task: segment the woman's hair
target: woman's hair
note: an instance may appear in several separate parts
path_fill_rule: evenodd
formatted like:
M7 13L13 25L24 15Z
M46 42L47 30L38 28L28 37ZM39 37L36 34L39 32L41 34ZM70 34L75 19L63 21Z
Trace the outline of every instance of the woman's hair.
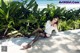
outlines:
M51 17L50 20L51 21L56 18L60 19L59 18L59 16L53 16L55 17Z
M52 21L54 19L52 17L48 20Z
M59 16L54 16L54 18L59 18Z

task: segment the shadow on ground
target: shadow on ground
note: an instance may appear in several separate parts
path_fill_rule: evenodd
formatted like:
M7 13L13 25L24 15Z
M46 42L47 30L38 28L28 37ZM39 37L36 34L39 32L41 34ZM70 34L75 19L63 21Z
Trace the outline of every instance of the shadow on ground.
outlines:
M26 53L80 53L80 29L76 30L72 30L61 32L60 31L60 35L56 36L56 35L49 38L42 38L35 43L31 48L27 49L26 48ZM26 37L22 37L18 38L11 38L4 41L12 42L11 43L15 45L13 46L17 45L20 46L21 44L25 42L26 43L30 42L34 37L33 38L29 38L29 39ZM0 43L1 43L5 42L3 41L4 40L0 41Z

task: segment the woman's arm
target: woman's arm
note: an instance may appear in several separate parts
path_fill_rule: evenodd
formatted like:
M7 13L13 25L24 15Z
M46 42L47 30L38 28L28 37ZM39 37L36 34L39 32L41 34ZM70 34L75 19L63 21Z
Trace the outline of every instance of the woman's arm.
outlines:
M57 34L58 30L58 24L53 24L55 25L51 25L53 26L55 31L56 31Z

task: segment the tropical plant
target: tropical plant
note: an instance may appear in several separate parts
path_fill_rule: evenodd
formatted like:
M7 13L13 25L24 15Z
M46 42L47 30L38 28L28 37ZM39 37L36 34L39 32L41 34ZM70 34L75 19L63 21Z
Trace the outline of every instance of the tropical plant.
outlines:
M47 4L47 8L45 8L41 10L38 8L38 4L37 4L36 0L22 0L21 2L17 1L19 0L15 1L10 0L10 2L5 0L0 0L0 36L4 36L8 34L6 33L16 30L24 35L28 34L29 33L30 33L37 28L43 28L44 29L45 22L48 20L50 20L55 17L58 16L60 17L59 23L58 27L60 31L63 31L72 29L76 29L80 28L80 9L74 10L75 9L67 10L65 8L61 8L56 6L53 5L55 4Z

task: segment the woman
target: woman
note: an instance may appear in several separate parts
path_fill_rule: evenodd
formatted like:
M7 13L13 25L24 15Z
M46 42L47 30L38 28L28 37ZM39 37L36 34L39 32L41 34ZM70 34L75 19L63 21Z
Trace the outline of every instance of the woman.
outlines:
M57 26L58 24L58 19L60 18L56 17L51 20L48 20L45 25L45 30L43 30L40 28L37 29L30 34L31 35L38 33L33 40L29 43L27 43L29 44L22 47L24 48L21 48L22 50L30 48L39 38L40 37L42 37L47 38L51 36L53 30L55 30L57 34L58 30Z

